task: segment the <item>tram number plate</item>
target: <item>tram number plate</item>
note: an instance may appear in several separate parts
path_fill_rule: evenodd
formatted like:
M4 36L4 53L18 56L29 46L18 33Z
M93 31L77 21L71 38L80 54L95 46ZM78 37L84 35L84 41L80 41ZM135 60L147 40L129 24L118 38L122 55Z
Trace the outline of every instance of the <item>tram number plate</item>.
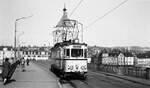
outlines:
M72 70L70 71L75 70L75 71L78 70L76 71L82 70L86 70L88 68L86 66L82 66L74 65L76 66L71 65L70 67L68 64L68 70Z

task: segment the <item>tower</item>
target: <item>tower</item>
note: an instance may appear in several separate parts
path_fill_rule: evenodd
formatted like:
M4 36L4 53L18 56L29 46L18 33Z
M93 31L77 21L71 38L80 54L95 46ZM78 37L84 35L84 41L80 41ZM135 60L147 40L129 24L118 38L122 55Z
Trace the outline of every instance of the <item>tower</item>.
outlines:
M84 37L80 35L83 33L80 33L84 31L82 31L83 29L82 24L77 21L78 20L69 19L68 16L66 7L64 6L63 10L63 14L60 20L57 24L55 28L57 29L53 31L53 42L55 43L59 43L60 42L72 40L73 41L78 40L79 42L81 38L82 39L81 37Z

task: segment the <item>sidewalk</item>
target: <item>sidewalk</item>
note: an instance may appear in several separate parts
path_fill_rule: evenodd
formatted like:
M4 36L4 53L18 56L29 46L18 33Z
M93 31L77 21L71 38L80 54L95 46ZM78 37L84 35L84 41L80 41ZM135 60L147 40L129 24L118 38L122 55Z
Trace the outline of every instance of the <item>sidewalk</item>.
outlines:
M96 72L110 76L118 77L119 78L130 81L136 83L138 83L144 85L150 86L150 78L149 80L140 78L133 77L121 75L117 74L113 74L99 71L96 71Z
M47 72L42 69L42 68L37 65L33 63L30 63L30 65L25 67L26 71L22 72L22 71L20 67L16 69L16 70L12 78L13 79L17 80L12 82L4 86L2 82L0 82L0 88L59 88L58 82L57 81L55 77L52 76L54 75L51 75Z

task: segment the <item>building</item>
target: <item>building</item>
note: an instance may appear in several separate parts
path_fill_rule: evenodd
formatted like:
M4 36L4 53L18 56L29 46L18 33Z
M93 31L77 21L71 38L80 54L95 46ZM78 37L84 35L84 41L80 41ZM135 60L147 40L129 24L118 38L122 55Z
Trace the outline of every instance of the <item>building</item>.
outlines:
M132 54L133 53L122 53L116 52L112 52L110 53L103 53L102 56L102 64L111 65L121 65L119 66L124 65L134 65L134 59L135 61L134 57L135 58Z
M22 47L19 52L20 52L20 56L26 58L24 59L28 59L41 60L47 60L50 55L50 48L48 47Z
M0 47L0 59L6 58L10 58L14 57L14 52L12 47L5 46L7 47Z
M146 67L150 68L150 52L145 52L147 53L140 53L136 55L137 57L136 66L139 67Z

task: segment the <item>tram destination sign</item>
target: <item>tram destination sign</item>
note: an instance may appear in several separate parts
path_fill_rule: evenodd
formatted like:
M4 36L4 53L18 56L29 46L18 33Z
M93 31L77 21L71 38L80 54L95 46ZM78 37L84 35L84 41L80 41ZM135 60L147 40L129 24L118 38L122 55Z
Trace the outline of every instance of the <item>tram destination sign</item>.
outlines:
M81 45L74 45L73 48L75 48L80 49L81 47Z

